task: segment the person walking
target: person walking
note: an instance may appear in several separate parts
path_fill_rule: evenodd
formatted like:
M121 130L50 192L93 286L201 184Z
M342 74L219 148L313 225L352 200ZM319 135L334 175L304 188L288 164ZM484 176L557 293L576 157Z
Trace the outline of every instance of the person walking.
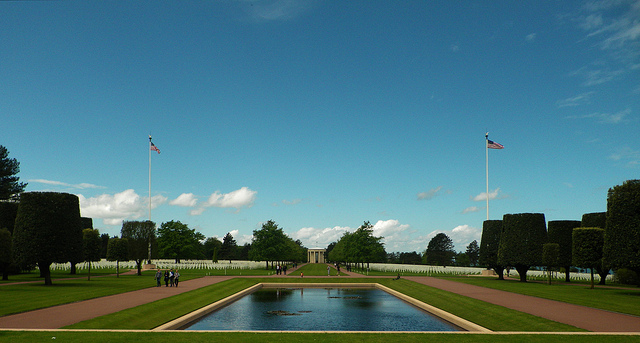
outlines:
M161 287L161 282L163 274L162 273L159 267L155 275L155 278L157 282L157 287Z
M169 271L167 270L165 270L164 275L165 287L168 287L169 279Z
M169 275L170 287L173 287L174 285L175 274L173 270L174 269L171 269Z
M175 287L178 287L179 279L180 274L179 273L177 269L176 270L174 274L174 283Z
M327 276L330 276L330 266L327 266Z

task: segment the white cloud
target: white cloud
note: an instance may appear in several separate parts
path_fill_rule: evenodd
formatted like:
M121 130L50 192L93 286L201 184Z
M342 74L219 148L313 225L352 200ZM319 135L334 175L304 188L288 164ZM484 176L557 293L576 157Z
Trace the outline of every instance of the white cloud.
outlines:
M479 194L472 198L473 201L486 201L487 199L487 193L485 192L483 192ZM489 200L493 200L498 198L499 194L500 188L498 188L488 194Z
M462 214L478 212L484 208L473 206L467 208L462 211Z
M48 184L46 185L60 186L77 189L99 189L104 188L106 187L91 184L87 183L71 184L59 181L55 181L42 179L30 179L32 180L28 180L28 182L37 183Z
M572 119L576 119L591 118L598 119L599 123L616 124L622 123L628 121L625 119L631 112L630 108L616 113L594 113L585 115L577 116L569 116L566 118Z
M175 199L169 202L170 205L173 205L185 207L194 207L197 203L197 199L194 195L193 193L183 193Z
M311 0L253 0L249 1L237 1L243 5L242 7L245 11L252 19L260 21L280 21L293 19L302 15L312 9L316 2Z
M535 40L537 35L536 33L532 33L528 35L525 38L526 41L530 42Z
M240 189L236 190L229 193L223 194L217 191L212 194L206 202L205 206L210 207L230 208L234 208L239 209L243 207L251 207L255 200L257 192L249 189L248 187L243 187Z
M621 147L614 153L609 156L610 159L617 161L626 162L628 167L634 167L640 165L640 151L631 149L630 147Z
M289 235L295 240L299 239L307 248L324 247L328 246L332 242L337 242L345 232L351 232L355 230L353 228L336 226L332 228L325 228L321 229L310 227L303 228Z
M556 105L560 108L565 107L576 107L582 105L586 105L590 103L590 98L595 92L591 91L593 92L588 92L577 95L573 97L562 100L557 101Z
M239 211L242 207L252 207L256 197L257 191L252 190L247 187L243 187L239 189L225 194L223 194L217 191L210 195L206 202L201 202L199 206L189 211L190 215L195 216L203 214L207 207L234 208ZM191 193L183 193L169 204L187 207L195 207L197 203L196 196Z
M229 232L233 237L236 242L239 246L243 245L246 243L251 243L253 238L253 235L248 235L240 234L240 230L233 230ZM222 241L224 237L225 236L218 238Z
M285 205L296 205L302 202L302 199L294 199L290 201L288 200L282 200L282 203Z
M630 1L605 0L601 1L590 1L585 4L580 12L576 17L577 26L585 31L585 40L588 40L605 52L604 59L600 58L597 62L592 63L589 69L583 68L573 74L585 77L584 86L592 86L611 81L619 78L633 71L637 62L640 40L640 1L634 0Z
M437 187L426 192L422 192L417 194L418 201L419 200L429 200L433 198L438 195L442 188L442 186Z
M86 217L103 219L104 225L117 225L121 224L123 220L137 219L143 216L148 209L149 199L141 197L132 189L129 189L113 195L107 194L103 194L96 197L86 198L81 194L78 194L82 216ZM151 208L153 209L166 202L167 198L161 195L157 195L151 198Z

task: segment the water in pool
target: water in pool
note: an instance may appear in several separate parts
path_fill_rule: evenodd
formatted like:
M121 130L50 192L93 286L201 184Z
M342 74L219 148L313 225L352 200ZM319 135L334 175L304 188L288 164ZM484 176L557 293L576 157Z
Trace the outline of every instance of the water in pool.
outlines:
M373 289L343 289L301 288L299 289L262 289L247 296L200 319L200 320L184 330L264 330L287 331L460 331L460 329L429 314L381 290Z

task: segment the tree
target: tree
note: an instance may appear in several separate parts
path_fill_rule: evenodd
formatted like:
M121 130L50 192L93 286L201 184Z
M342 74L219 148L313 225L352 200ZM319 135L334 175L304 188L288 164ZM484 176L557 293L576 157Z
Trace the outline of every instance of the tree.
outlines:
M237 246L237 248L236 259L241 260L249 260L249 252L251 248L251 244L249 243L245 243L245 244L241 246Z
M559 244L555 243L546 243L543 245L542 264L546 267L548 275L548 284L551 285L552 274L552 270L559 265L560 252L560 248Z
M0 228L0 269L2 272L2 280L8 280L9 268L13 262L12 251L12 241L11 234L8 229L4 228Z
M218 254L218 258L224 260L229 260L230 264L232 259L236 258L237 248L237 244L230 232L224 236L223 240L222 245Z
M27 183L19 182L19 177L15 176L20 172L19 162L14 158L8 158L9 152L4 146L0 145L0 200L15 199L19 194L23 192L27 185Z
M604 250L604 259L613 269L626 268L640 274L640 180L626 180L623 184L614 187L608 191Z
M0 228L6 228L11 233L13 233L15 222L16 217L19 204L18 202L8 201L0 201Z
M190 229L187 225L177 221L171 221L160 224L162 225L158 230L158 248L162 257L175 259L176 263L180 263L180 259L199 259L204 257L200 247L200 241L205 239L204 235L194 229Z
M102 233L100 237L101 239L101 252L100 257L102 258L106 258L109 239L110 239L109 234L105 233L103 235Z
M351 244L353 233L349 232L344 232L341 238L336 243L332 248L328 255L330 261L339 262L344 262L349 263L356 262L352 258L348 251L348 247L352 245Z
M520 214L505 214L503 217L503 227L498 254L498 263L502 265L514 267L519 272L521 282L526 282L526 273L531 266L537 266L542 264L542 256L543 244L547 242L547 237L546 224L544 214L540 213L522 213Z
M369 268L369 263L376 262L383 262L386 258L386 252L384 248L384 244L380 242L384 237L377 237L373 236L373 225L371 225L369 221L365 221L353 234L353 241L350 247L350 252L355 262L367 263L367 268Z
M77 237L81 237L78 244L82 245L82 232L78 197L74 195L65 193L39 192L22 193L16 218L13 239L14 259L20 264L37 264L45 281L45 285L52 285L49 267L54 262L65 262L70 261L69 254L70 246L76 243Z
M591 288L594 289L594 270L601 262L603 255L603 249L605 233L605 230L598 228L577 228L573 230L573 264L582 268L589 268L591 272Z
M70 274L75 276L76 272L76 264L85 261L84 246L83 238L84 232L83 230L88 228L93 230L93 223L92 218L85 217L81 217L81 226L80 235L75 237L75 244L71 248L69 259L70 265Z
M421 256L418 252L414 251L412 252L403 252L399 254L398 259L398 263L403 264L421 264L422 262L422 258Z
M479 247L477 240L473 240L466 248L466 254L468 257L470 266L476 266L478 265L479 253L480 248Z
M453 261L455 254L453 241L444 233L439 233L431 239L424 254L425 259L427 264L431 265L446 266L451 265Z
M498 253L502 232L502 220L487 220L483 222L483 229L479 254L479 261L480 265L493 269L498 276L499 280L504 280L504 268L505 266L498 263Z
M596 212L594 213L587 213L582 216L581 227L597 227L605 230L605 236L606 234L606 212ZM607 277L611 268L605 259L603 257L601 264L598 266L596 266L596 273L598 273L600 277L599 285L605 285Z
M109 241L107 251L107 261L116 261L116 272L118 278L119 276L119 261L128 261L129 251L128 242L129 241L125 238L112 237Z
M136 261L137 271L137 275L141 276L141 265L143 260L151 257L151 246L155 243L156 237L155 223L151 221L124 221L121 230L121 238L128 240L128 259Z
M468 254L465 252L456 252L454 258L454 264L455 266L466 267L470 266L471 263Z
M91 262L96 261L100 261L101 241L100 235L98 229L87 228L83 230L83 251L84 261L89 262L88 281L90 281L91 269Z
M213 262L217 262L218 258L216 253L216 257L214 260L214 253L217 249L219 250L222 245L222 243L218 238L214 237L211 237L207 238L203 245L205 254L205 258L209 260L213 260Z
M351 233L345 232L339 241L335 245L329 254L329 259L336 262L359 263L367 263L367 269L370 262L381 262L385 260L387 255L382 242L381 244L382 237L377 237L373 236L373 226L366 220L357 230Z
M565 282L570 282L570 270L572 263L572 235L573 229L581 226L581 222L573 220L564 220L560 221L548 221L548 238L549 242L558 244L559 248L559 254L558 261L559 265L565 269Z
M280 256L282 256L284 252L285 246L283 243L286 236L273 220L270 220L262 225L261 229L253 231L253 238L249 255L252 260L257 261L265 261L267 270L269 267L269 262L278 260Z

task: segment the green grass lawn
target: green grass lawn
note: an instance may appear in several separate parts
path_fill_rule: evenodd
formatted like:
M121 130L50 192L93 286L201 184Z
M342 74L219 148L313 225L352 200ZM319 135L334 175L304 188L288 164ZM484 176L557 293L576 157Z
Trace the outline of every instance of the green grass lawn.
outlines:
M327 276L327 264L306 264L288 275L293 276L300 276L300 273L304 273L304 276ZM332 266L330 268L330 276L338 276L337 269ZM340 275L346 275L341 272Z

